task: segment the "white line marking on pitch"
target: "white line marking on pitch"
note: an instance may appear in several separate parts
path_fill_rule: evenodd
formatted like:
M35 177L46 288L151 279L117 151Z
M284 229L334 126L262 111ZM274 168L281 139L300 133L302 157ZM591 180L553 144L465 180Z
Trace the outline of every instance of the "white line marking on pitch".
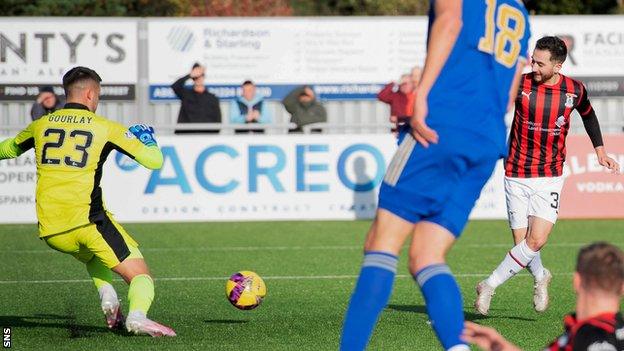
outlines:
M358 275L312 275L310 276L263 276L263 280L329 280L352 279L356 279ZM72 283L89 283L93 281L89 279L62 279L58 280L10 280L0 281L0 285L19 284L49 284ZM156 281L224 281L228 279L228 277L222 276L211 276L206 277L169 277L155 278ZM490 274L485 273L461 273L453 275L457 278L464 278L485 277ZM556 276L571 276L573 273L551 273ZM412 278L412 276L410 275L401 274L403 275L397 275L396 278ZM529 276L529 273L522 273L518 276ZM123 281L120 279L114 279L117 281Z
M342 246L243 246L221 247L167 247L141 248L141 252L197 252L208 251L217 252L240 251L284 251L291 250L295 251L306 250L363 250L362 246L346 245ZM459 244L453 248L454 250L470 248L512 248L511 243L492 243L490 244ZM0 254L45 254L56 253L56 251L51 249L35 249L33 250L0 250ZM590 243L557 243L547 244L547 247L579 247ZM613 244L622 246L624 243L613 243Z

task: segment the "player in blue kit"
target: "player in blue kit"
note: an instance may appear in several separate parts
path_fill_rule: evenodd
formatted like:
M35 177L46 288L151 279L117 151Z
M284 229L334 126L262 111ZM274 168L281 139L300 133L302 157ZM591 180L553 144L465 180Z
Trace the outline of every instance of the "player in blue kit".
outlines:
M421 80L418 87L414 116L399 138L399 148L388 168L379 194L379 207L366 239L364 259L358 280L346 313L340 344L341 350L365 350L379 315L388 302L396 272L399 252L404 242L411 236L409 255L409 270L418 284L424 297L432 326L445 350L470 350L460 338L464 324L461 292L445 260L445 256L462 231L482 188L490 176L497 160L506 153L504 115L515 97L530 34L527 11L520 0L431 1L427 56Z

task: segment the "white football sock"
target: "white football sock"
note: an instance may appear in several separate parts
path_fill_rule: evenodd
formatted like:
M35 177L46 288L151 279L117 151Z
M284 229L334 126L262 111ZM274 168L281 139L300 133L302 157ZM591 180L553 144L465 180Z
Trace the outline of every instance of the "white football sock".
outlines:
M537 254L531 261L528 265L527 268L531 273L534 277L536 281L541 281L544 277L544 267L541 260L541 256L540 251L537 251Z
M523 241L511 249L500 264L487 279L487 284L494 288L496 288L515 275L529 264L537 254L537 252L531 250L526 243L526 240Z
M145 313L139 310L135 310L133 311L129 311L128 315L127 320L142 320L147 318Z
M118 298L116 292L114 288L111 284L105 284L98 288L98 292L100 297L100 300L103 302L107 301L108 302L117 302Z

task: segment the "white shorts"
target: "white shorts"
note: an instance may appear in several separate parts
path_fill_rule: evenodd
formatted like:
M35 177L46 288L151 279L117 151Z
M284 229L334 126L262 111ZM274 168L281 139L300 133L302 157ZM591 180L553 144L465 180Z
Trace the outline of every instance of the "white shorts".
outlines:
M528 228L528 217L533 216L542 218L554 224L557 219L561 196L561 192L564 182L564 176L557 177L519 178L505 177L504 182L509 223L511 229Z

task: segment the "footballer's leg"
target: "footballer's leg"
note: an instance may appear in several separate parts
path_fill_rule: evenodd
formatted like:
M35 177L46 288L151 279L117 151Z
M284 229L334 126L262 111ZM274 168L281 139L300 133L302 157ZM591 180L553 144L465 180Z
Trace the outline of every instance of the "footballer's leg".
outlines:
M528 271L534 276L534 306L537 311L541 312L545 310L548 304L548 295L547 288L552 277L549 270L544 267L541 258L541 250L539 250L536 255L527 266ZM514 245L518 244L527 237L528 231L528 227L524 228L512 229L514 240Z
M102 262L97 256L91 255L93 256L86 264L87 270L93 281L98 291L101 303L102 312L104 312L107 324L110 329L122 329L125 327L124 322L125 321L118 296L112 284L112 271L102 263Z
M154 337L163 336L176 336L176 333L170 328L153 321L147 318L147 313L154 298L154 284L147 265L143 258L129 258L124 260L112 269L121 276L129 285L128 295L129 305L129 312L126 321L126 328L131 332L138 334L146 334ZM138 252L138 248L133 248L132 250L136 249Z
M462 333L464 321L462 296L458 285L448 266L445 261L446 254L456 240L455 236L439 224L425 221L416 224L409 253L410 260L409 265L410 272L419 286L426 303L427 313L432 326L440 342L445 350L469 350L468 346L459 338Z
M537 251L532 250L528 245L526 239L515 246L508 252L503 260L488 278L480 282L477 286L477 298L475 302L475 309L480 313L484 315L488 315L491 300L495 289L526 267L537 255Z
M523 240L525 239L528 232L528 227L523 227L521 228L511 229L514 243L514 246L518 244Z
M58 251L72 255L77 259L86 265L87 270L93 281L97 289L100 298L102 311L104 312L108 327L112 329L119 329L124 327L124 319L120 309L120 304L115 290L112 284L112 271L107 267L90 251L88 247L81 244L86 234L95 226L91 225L90 226L80 227L65 233L51 236L44 238L48 246Z
M126 328L130 331L137 334L145 334L153 336L175 336L175 332L170 328L149 320L146 316L154 297L154 284L148 268L139 250L138 245L126 231L107 214L104 218L91 227L93 228L83 240L85 245L102 261L104 265L122 277L129 285L128 297L129 303L129 312L125 322Z
M153 337L164 336L176 336L174 330L166 326L160 324L147 318L147 314L151 305L155 295L153 278L135 240L108 214L107 214L105 223L99 227L102 231L118 233L121 237L127 248L128 252L125 258L120 260L111 270L120 275L129 285L128 295L129 307L129 311L126 320L126 326L127 330L136 334L146 334Z
M449 350L469 350L468 346L461 338L464 325L463 300L460 289L450 269L446 263L446 255L463 230L469 215L485 184L493 171L498 154L484 154L474 159L470 159L468 168L455 167L458 176L454 182L447 182L446 187L450 190L448 196L441 201L441 209L436 213L425 218L416 225L410 248L410 271L421 291L426 303L428 316L431 321L431 325L444 349ZM453 158L453 164L458 165L462 164L464 157Z
M550 271L544 268L539 257L539 252L546 243L557 219L560 201L560 197L564 182L564 178L560 176L558 177L552 177L538 178L537 181L536 191L531 200L528 211L529 219L529 229L527 235L527 242L530 248L538 252L538 256L531 263L529 267L535 278L534 291L534 307L537 312L542 312L546 310L549 304L548 286L552 278Z
M365 350L379 315L388 302L396 272L400 248L418 220L418 212L405 206L409 204L419 204L423 203L406 191L422 186L424 182L415 182L415 168L421 168L436 162L436 158L424 156L431 151L418 146L414 138L404 130L400 136L400 145L388 167L379 195L379 203L375 218L369 230L364 247L364 258L358 279L346 313L340 343L340 350Z
M541 269L532 267L532 273L535 277L534 288L534 307L537 312L543 312L549 307L549 300L548 287L552 279L552 275L549 270L542 266ZM526 239L529 247L538 252L537 258L541 249L546 243L554 225L555 224L543 218L532 216L529 219L530 224Z
M505 177L504 183L509 224L512 230L515 244L513 248L507 253L501 262L488 278L478 283L476 288L477 296L474 306L478 313L485 315L488 314L492 298L496 288L515 275L529 264L538 254L530 249L526 244L526 232L529 227L528 211L530 198L533 191L531 187L526 180L515 178Z
M391 294L397 267L399 251L406 238L412 232L413 224L383 209L378 209L375 219L369 230L366 240L364 258L361 270L345 316L340 345L340 350L364 350L369 341L373 330L380 313L386 305Z
M530 262L527 266L528 271L534 276L535 283L543 278L546 270L542 263L541 256L541 250L538 250L536 255ZM526 239L528 232L528 227L522 227L524 228L512 229L512 233L514 241L514 246L522 242L522 240Z

